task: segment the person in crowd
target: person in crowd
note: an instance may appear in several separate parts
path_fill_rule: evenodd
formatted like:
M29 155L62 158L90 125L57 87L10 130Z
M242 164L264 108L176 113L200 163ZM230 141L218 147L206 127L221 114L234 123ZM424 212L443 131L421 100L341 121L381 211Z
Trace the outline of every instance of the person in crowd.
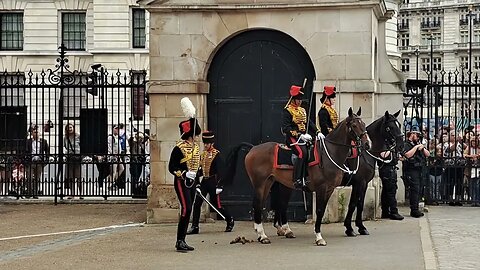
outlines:
M180 122L179 127L182 140L178 142L171 152L168 167L169 171L174 177L174 188L180 204L181 212L177 229L177 240L175 246L177 251L181 252L194 251L193 247L188 245L185 241L192 207L192 195L195 191L195 185L200 165L201 154L199 145L195 142L194 137L199 135L201 133L201 129L196 119L192 117L190 119ZM190 108L190 111L195 110Z
M392 160L388 163L378 162L379 170L379 175L381 179L382 183L381 202L382 214L381 218L388 218L394 220L402 220L405 218L398 213L396 194L398 188L397 183L397 174L398 154L390 151L384 151L380 153L380 157L385 160Z
M468 188L470 199L472 202L472 206L476 207L480 206L480 165L479 161L480 155L480 147L478 139L474 136L471 136L468 147L466 151L465 157L469 160L469 164L470 170L468 182L469 190Z
M82 190L81 167L81 162L82 160L80 150L80 134L76 132L75 127L73 123L68 123L65 127L63 144L66 151L66 175L65 188L69 195L66 199L74 199L75 193L75 181L77 184L77 188L80 195ZM79 199L84 199L80 196Z
M130 137L128 142L130 150L130 164L131 186L132 194L135 196L141 196L142 188L146 182L142 181L142 187L139 182L146 161L145 140L144 133L137 131L134 136Z
M461 201L463 200L463 190L464 172L464 168L466 164L466 161L463 156L466 145L459 141L457 135L455 134L455 130L451 130L446 139L443 143L442 147L445 169L442 179L445 197L449 202L449 206L459 206L463 205ZM455 189L455 199L453 194Z
M26 156L25 160L27 167L26 166L27 178L27 195L28 197L32 196L33 199L38 199L39 192L41 194L40 187L41 180L43 173L44 168L48 163L46 162L53 162L53 157L50 157L50 149L47 140L39 136L39 129L37 125L35 125L31 128L30 137L26 142Z
M441 140L436 139L432 139L429 144L430 148L430 155L428 159L428 181L427 190L426 203L430 205L438 205L438 201L441 200L441 185L443 172L442 159L442 145Z
M209 195L211 204L215 206L218 211L224 216L227 223L225 232L232 232L234 225L234 219L222 205L220 198L220 194L223 190L222 180L220 172L223 166L223 162L219 151L214 146L214 133L210 131L207 131L202 134L202 138L204 145L204 150L201 156L201 166L200 175L203 177L199 187L203 196ZM196 196L194 203L192 222L190 230L188 230L187 234L199 234L199 223L201 208L203 201L202 197Z
M410 210L410 216L417 218L424 216L424 214L419 211L419 206L420 186L422 179L422 174L423 168L426 164L426 159L430 154L420 140L421 133L418 126L412 126L410 131L406 133L407 137L404 146L404 150L403 154L404 158L403 165L403 178L406 189L409 193Z
M118 187L117 185L117 181L120 175L124 172L125 168L123 163L121 159L122 148L121 147L121 142L119 134L119 125L114 124L112 128L112 133L108 137L108 161L111 163L110 174L108 178L109 182L109 190L113 190Z

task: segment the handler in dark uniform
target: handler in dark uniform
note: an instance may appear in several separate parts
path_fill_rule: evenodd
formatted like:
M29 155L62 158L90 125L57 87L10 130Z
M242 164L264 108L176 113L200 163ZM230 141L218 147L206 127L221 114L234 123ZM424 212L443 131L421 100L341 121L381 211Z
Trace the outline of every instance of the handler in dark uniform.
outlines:
M194 136L198 136L201 132L200 126L195 118L188 119L190 120L183 121L179 124L181 139L172 150L169 162L169 172L174 175L174 186L181 208L181 213L178 225L177 232L176 251L191 251L195 249L188 245L185 241L189 220L192 208L192 198L195 191L195 182L197 177L196 175L200 167L200 150L199 145L194 141Z
M214 133L210 131L207 131L202 134L202 138L204 145L204 150L201 156L201 168L200 175L203 175L203 179L199 185L203 196L209 195L211 204L215 206L218 211L224 216L227 223L225 232L232 232L234 225L234 221L230 214L222 207L220 199L220 194L223 190L222 180L219 172L223 165L219 150L214 147ZM187 234L199 234L199 222L203 199L198 196L195 199L193 211L192 224L191 228L188 230Z
M396 194L398 188L397 183L397 174L398 154L394 152L388 151L384 151L379 154L382 159L391 162L378 162L379 170L379 175L381 179L382 183L381 202L382 214L381 218L388 218L394 220L402 220L405 218L398 213Z
M294 165L293 180L294 178L294 187L298 189L302 188L306 188L306 181L303 181L306 166L307 148L306 143L312 140L312 136L307 133L307 112L301 105L303 96L302 87L293 85L290 90L290 98L283 111L282 122L282 130L286 137L286 144L290 146L294 152L298 157ZM318 130L311 120L309 124L308 122L310 132L318 133Z
M320 109L318 113L318 118L319 128L322 134L326 136L337 126L338 122L338 114L333 106L334 106L336 99L336 90L335 86L325 86L322 96L320 100L322 104Z
M420 137L421 133L418 127L413 126L407 134L407 139L404 145L404 154L405 159L403 162L403 178L405 186L409 192L410 208L411 209L410 216L417 218L424 216L424 214L419 211L419 206L420 184L422 180L422 175L423 167L426 166L426 159L430 154L429 152L420 141Z

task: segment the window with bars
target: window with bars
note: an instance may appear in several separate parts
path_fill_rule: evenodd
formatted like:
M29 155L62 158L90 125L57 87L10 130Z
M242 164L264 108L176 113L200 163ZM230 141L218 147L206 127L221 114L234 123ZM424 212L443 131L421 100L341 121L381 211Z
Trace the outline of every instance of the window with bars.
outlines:
M405 58L401 59L401 71L404 72L408 72L410 69L410 59L408 58Z
M145 77L145 71L131 71L131 80L132 85L131 92L131 109L134 120L143 120L145 116L146 93L145 82L146 84Z
M440 57L434 57L433 60L433 70L438 70L436 71L442 70L442 58Z
M25 106L25 87L24 89L25 81L25 77L24 73L7 73L3 72L5 73L0 73L0 107L7 106Z
M23 50L23 13L0 13L0 22L1 26L0 31L0 50Z
M400 35L401 45L402 47L406 47L409 46L409 34L402 34Z
M132 20L133 24L132 26L133 30L132 32L133 48L145 48L146 37L145 32L145 26L146 28L145 19L145 10L143 9L133 9L132 12Z
M425 71L430 71L430 58L422 58L421 60L422 66L422 70Z
M62 13L62 42L68 50L85 50L86 38L86 24L85 20L86 14L84 13Z

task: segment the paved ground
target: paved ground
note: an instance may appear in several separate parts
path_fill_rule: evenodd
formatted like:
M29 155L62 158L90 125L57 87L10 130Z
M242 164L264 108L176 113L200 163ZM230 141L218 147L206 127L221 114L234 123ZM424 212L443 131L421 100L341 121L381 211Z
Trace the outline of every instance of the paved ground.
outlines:
M276 236L274 228L269 225L264 226L273 244L263 245L257 242L244 244L229 244L238 235L251 239L255 238L252 222L237 222L233 233L222 233L225 225L222 221L201 225L201 234L187 237L187 242L196 248L194 252L183 254L174 251L176 224L144 225L146 208L144 204L64 204L55 206L51 204L0 204L0 269L196 269L210 269L216 267L223 269L305 269L456 269L480 269L478 250L480 246L480 208L462 207L431 207L425 218L415 219L408 217L402 222L386 220L365 222L372 235L350 238L344 237L342 224L323 224L323 234L329 245L325 247L314 246L313 226L296 223L290 225L298 237L292 240ZM408 213L407 209L401 209L401 213Z
M219 221L213 224L201 224L201 234L188 237L187 241L197 249L192 253L182 254L174 251L176 224L141 226L145 215L145 205L102 204L44 205L0 205L0 269L197 269L210 269L214 267L225 269L293 269L298 266L304 269L424 269L419 221L410 217L402 222L386 221L371 221L366 223L372 235L353 238L344 237L342 224L328 224L323 226L323 234L328 243L326 247L314 246L313 226L298 223L290 224L297 236L296 240L274 236L274 228L269 225L265 229L270 236L273 244L263 245L256 242L243 245L228 243L238 235L244 236L248 239L254 239L253 224L249 222L237 222L234 233L222 233L225 224ZM23 236L49 234L58 234L21 238ZM126 227L107 227L113 225L126 225ZM105 227L97 230L86 230L97 227ZM76 232L67 231L84 230Z
M480 244L480 208L467 206L463 207L457 207L443 206L441 207L431 207L428 215L429 225L435 253L438 261L438 269L444 270L455 269L480 269L480 258L479 254Z

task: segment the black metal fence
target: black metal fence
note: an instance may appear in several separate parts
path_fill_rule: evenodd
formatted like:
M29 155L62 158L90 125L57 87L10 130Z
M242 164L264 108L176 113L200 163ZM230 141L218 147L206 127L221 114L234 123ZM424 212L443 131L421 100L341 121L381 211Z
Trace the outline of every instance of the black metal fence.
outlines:
M447 203L451 205L461 205L467 202L478 207L480 191L480 92L480 78L469 70L461 69L453 72L437 71L431 71L427 73L429 80L407 80L407 85L404 97L405 130L408 131L412 125L421 128L423 135L422 142L430 152L430 156L424 170L421 193L427 204Z
M125 75L118 71L111 73L99 64L92 65L90 70L85 72L69 69L68 58L65 57L65 47L62 46L54 68L35 73L12 72L6 71L0 73L0 196L14 196L18 198L36 198L40 196L64 199L82 199L86 197L101 197L119 196L141 198L146 198L146 188L149 183L149 134L148 99L146 92L146 70L132 71Z

